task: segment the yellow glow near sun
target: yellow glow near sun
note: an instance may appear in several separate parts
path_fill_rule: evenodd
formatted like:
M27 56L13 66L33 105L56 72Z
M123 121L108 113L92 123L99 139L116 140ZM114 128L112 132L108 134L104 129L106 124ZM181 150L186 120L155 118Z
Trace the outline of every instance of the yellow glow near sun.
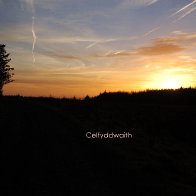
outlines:
M164 77L163 76L162 80L161 80L159 85L162 90L162 88L167 89L176 89L181 87L182 85L182 83L178 77L176 77L172 76L174 77L170 76L166 77L168 76Z
M164 70L161 74L160 72L152 76L150 83L148 83L148 87L146 88L165 89L177 89L181 87L189 87L194 85L192 83L191 85L192 77L189 75L181 74L177 72L164 72Z

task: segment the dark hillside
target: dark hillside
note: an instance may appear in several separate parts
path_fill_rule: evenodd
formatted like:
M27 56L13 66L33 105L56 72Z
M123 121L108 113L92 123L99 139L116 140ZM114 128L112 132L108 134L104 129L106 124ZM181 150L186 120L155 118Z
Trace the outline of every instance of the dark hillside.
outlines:
M176 90L149 91L137 93L103 93L96 97L83 100L70 99L36 98L14 96L0 97L1 152L3 167L2 177L3 181L1 191L6 195L24 194L29 195L60 195L91 195L95 196L106 195L120 196L129 195L158 195L196 196L196 190L195 183L196 179L196 159L195 155L196 147L195 143L196 133L196 89L180 89ZM130 132L134 135L132 139L86 139L87 131L100 133L111 132L119 133Z

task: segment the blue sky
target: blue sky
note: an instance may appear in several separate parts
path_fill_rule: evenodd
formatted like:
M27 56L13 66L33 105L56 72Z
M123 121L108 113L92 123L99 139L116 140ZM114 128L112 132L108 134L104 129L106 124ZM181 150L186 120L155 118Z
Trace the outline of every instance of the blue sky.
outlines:
M12 59L11 63L15 70L15 82L4 87L5 94L15 94L39 96L40 95L46 96L50 95L57 96L76 96L81 97L87 94L91 95L95 95L105 90L110 91L124 91L139 90L149 88L176 88L182 86L195 86L194 80L196 72L195 48L196 44L196 27L195 23L196 15L196 1L190 0L0 0L0 32L1 42L5 44L8 51Z

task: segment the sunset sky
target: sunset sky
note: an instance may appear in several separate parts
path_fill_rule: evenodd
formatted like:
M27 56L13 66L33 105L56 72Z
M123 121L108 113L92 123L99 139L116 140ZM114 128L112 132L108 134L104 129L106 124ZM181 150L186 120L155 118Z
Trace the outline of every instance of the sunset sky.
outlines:
M83 97L87 95L93 96L105 91L137 91L145 89L159 88L174 88L196 86L196 0L78 0L0 0L0 43L6 44L6 49L10 54L12 60L10 63L15 69L14 82L6 85L4 88L4 94L10 95L14 95L18 94L28 96Z

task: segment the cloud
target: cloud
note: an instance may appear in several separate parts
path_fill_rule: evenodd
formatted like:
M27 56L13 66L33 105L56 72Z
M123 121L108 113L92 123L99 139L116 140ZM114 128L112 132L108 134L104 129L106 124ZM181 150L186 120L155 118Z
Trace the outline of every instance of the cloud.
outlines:
M33 14L35 11L34 0L18 0L20 1L21 9L23 10L27 9L32 11Z
M70 60L80 60L80 57L72 55L66 55L62 53L58 52L60 53L53 51L45 51L41 53L43 54L50 57L60 59L67 60L65 59Z
M154 28L144 34L144 37L147 36L160 29L161 27L160 26L155 28Z
M123 8L138 8L148 6L153 4L159 1L160 0L125 0L121 3L120 7Z
M72 66L73 68L80 67L86 67L88 64L88 60L87 60L83 57L81 57L76 55L66 54L66 52L62 50L58 49L60 50L54 49L48 50L45 48L44 48L40 51L39 51L41 54L50 58L56 59L58 61L62 63L68 67Z
M132 37L123 38L121 37L117 38L113 38L109 39L103 38L98 39L95 41L91 41L93 42L89 44L86 48L87 49L91 48L96 45L99 44L109 43L113 42L128 41L137 39L137 37L136 36L132 36Z
M175 31L173 36L164 37L158 38L152 41L152 42L150 45L138 47L137 49L130 51L112 51L108 53L103 57L106 57L133 56L152 56L163 55L167 55L179 52L184 50L188 48L193 45L196 41L196 33L186 33L178 31Z
M184 50L184 48L176 44L164 42L157 40L152 44L152 45L144 47L139 48L137 54L140 55L148 55L146 56L161 55L170 54L178 52Z
M109 57L130 56L154 56L161 55L172 54L184 50L184 48L176 44L170 43L165 43L157 40L153 42L152 45L141 47L134 51L117 51L110 53L105 56Z
M64 6L66 2L67 3L69 2L69 0L64 1L66 0L36 0L35 2L35 6L40 8L53 11L58 10Z
M2 29L1 30L0 32L1 40L7 42L9 41L10 42L27 43L32 43L32 38L31 25L26 23L24 24L16 24L7 26ZM36 31L40 33L44 33L45 31L45 27L40 25L36 27Z
M135 51L115 51L107 53L104 57L119 57L122 56L120 57L126 56L130 56L137 55L137 52ZM97 57L101 57L99 56L97 55Z
M175 31L173 32L174 36L159 38L158 40L162 42L167 42L174 43L183 44L189 46L190 46L196 42L196 34L195 32L191 33L188 33L180 31Z
M31 39L31 36L29 32L30 31L30 27L27 25L16 25L12 26L9 26L4 28L0 33L1 39L3 41L7 41L5 42L9 41L10 43L10 41L15 42L24 42L29 43L31 42L30 37ZM8 32L10 33L7 33Z

